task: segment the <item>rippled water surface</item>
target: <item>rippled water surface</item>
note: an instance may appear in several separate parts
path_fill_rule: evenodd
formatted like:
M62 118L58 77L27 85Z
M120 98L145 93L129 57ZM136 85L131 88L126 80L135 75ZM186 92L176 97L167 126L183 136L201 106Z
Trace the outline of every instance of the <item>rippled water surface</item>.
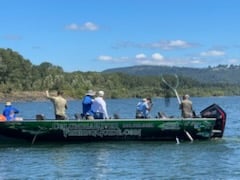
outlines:
M158 141L150 142L98 142L71 144L49 143L37 143L33 145L26 143L0 141L0 179L240 179L240 130L239 126L240 102L240 97L212 97L210 98L192 98L195 110L198 113L207 106L215 103L219 104L227 113L227 122L224 137L217 140L186 142L178 144L175 142L162 142ZM52 103L48 102L17 102L13 104L22 112L18 115L27 119L34 118L36 114L42 113L48 118L54 118ZM109 115L111 116L115 113L119 114L121 118L134 117L135 107L138 99L121 99L119 100L107 100ZM165 106L164 99L154 99L154 105L151 114L153 118L158 111L162 111L169 115L180 116L176 99L172 98L169 107ZM81 112L81 101L69 101L68 117L73 117L75 113ZM0 104L2 108L5 104Z

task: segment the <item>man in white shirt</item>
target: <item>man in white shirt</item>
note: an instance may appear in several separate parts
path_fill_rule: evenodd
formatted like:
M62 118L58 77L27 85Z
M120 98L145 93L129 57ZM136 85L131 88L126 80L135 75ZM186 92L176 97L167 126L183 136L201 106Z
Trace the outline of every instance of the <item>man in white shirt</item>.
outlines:
M108 112L107 113L107 108L105 100L103 99L104 93L104 91L100 91L99 90L98 95L94 100L92 106L92 110L94 115L94 119L109 119Z

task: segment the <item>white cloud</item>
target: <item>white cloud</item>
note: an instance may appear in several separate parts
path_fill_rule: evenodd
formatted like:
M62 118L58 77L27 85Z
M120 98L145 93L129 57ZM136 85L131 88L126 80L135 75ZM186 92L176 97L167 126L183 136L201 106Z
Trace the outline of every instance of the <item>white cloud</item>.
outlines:
M235 59L233 58L228 60L224 58L222 58L217 61L213 60L213 58L211 58L212 56L216 57L222 56L225 54L224 51L217 51L211 50L213 51L207 51L203 54L201 54L206 56L206 57L195 56L187 57L166 57L162 55L163 54L157 52L150 55L143 53L139 53L134 56L130 57L130 56L115 57L104 55L98 56L98 60L104 61L110 63L118 63L119 66L130 65L156 65L171 66L192 67L203 67L212 66L228 62L228 64L239 64L240 60L240 59ZM212 55L210 58L206 55Z
M78 25L74 23L68 25L67 24L66 29L71 30L78 30Z
M79 31L77 30L82 31L97 31L99 28L97 25L91 22L87 22L81 25L79 25L75 23L70 24L65 27L66 29L74 31Z
M169 62L165 61L163 56L159 53L155 53L150 56L152 57L147 57L147 55L143 53L138 53L140 54L136 54L135 57L128 57L124 56L120 57L114 57L106 55L99 55L97 59L101 61L108 62L120 63L125 62L132 64L136 64L153 65L162 65L169 64Z
M163 49L167 50L174 49L180 49L193 47L193 44L182 40L171 40L167 41L161 41L157 43L155 43L153 47L155 46L160 48Z
M102 55L97 58L101 61L110 61L114 59L110 56Z
M196 46L196 44L191 43L181 40L169 40L165 41L154 42L146 43L139 43L131 42L127 41L119 43L113 46L116 48L128 48L128 47L132 48L132 47L136 48L153 49L161 49L165 50L180 49L190 48Z
M173 41L169 41L168 45L170 46L168 47L177 47L184 48L189 46L189 45L186 41L178 40L171 40Z
M152 53L152 59L155 60L161 61L165 58L160 54L158 53L154 53L153 55Z
M135 59L144 59L148 57L144 54L142 53L141 54L137 54L135 57L137 58Z
M129 61L129 57L124 56L116 58L115 58L111 56L105 55L101 55L99 56L98 56L97 60L104 62L118 63L127 62Z
M98 30L98 26L91 22L86 22L85 24L80 27L80 29L85 30L94 31Z
M213 57L220 56L224 56L225 54L225 52L224 51L214 50L208 50L210 51L206 51L199 54L202 56L209 56Z
M202 62L199 60L193 60L189 62L192 64L200 64Z
M159 53L156 53L152 54L150 58L148 58L145 54L141 53L143 54L138 54L134 57L137 59L135 59L137 64L146 65L162 65L169 64L169 62L165 61L163 56Z

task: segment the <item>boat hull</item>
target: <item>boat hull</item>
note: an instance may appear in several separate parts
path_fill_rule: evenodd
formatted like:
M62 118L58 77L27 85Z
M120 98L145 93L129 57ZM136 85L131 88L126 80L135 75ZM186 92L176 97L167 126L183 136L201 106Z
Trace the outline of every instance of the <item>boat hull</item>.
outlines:
M176 140L176 138L182 140L201 139L211 139L213 130L216 120L213 118L194 118L192 119L145 119L141 120L135 119L122 119L100 120L33 120L2 122L0 124L0 135L7 137L28 140L33 143L41 141L63 141L67 142L74 141L96 141L119 140Z

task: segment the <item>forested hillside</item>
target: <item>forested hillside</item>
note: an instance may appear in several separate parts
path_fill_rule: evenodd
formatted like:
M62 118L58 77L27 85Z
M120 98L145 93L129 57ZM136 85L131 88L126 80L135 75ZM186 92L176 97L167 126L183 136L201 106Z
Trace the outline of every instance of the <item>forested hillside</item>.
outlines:
M229 67L220 66L217 68L201 69L181 68L142 66L127 68L123 68L121 73L116 71L92 72L82 72L80 71L68 73L63 70L61 66L54 65L48 62L44 62L39 65L32 64L30 60L25 59L18 53L10 49L0 49L0 96L5 97L9 95L24 92L43 92L47 89L50 90L55 90L62 89L68 97L81 98L85 94L88 89L99 90L105 90L107 98L115 98L138 97L151 96L151 97L174 96L174 94L162 81L160 74L165 76L169 83L174 85L176 83L176 79L172 74L178 74L179 80L179 84L178 91L180 95L187 93L193 96L212 96L235 95L240 95L240 90L237 79L235 74L231 76L234 79L230 84L229 79L230 73L239 72L238 67ZM205 70L205 74L212 73L211 78L206 76L201 72ZM130 70L134 73L125 73ZM150 73L149 69L153 72L157 73ZM199 76L203 76L201 81ZM221 73L222 78L218 77ZM231 72L229 68L233 68ZM188 75L183 74L188 72Z
M136 66L119 68L109 69L104 71L102 71L107 73L111 72L120 72L133 75L144 76L159 76L163 74L176 74L184 77L188 77L203 83L221 83L236 84L240 84L240 65L218 65L217 67L199 68L178 67L162 66L150 66L144 65L146 66Z

